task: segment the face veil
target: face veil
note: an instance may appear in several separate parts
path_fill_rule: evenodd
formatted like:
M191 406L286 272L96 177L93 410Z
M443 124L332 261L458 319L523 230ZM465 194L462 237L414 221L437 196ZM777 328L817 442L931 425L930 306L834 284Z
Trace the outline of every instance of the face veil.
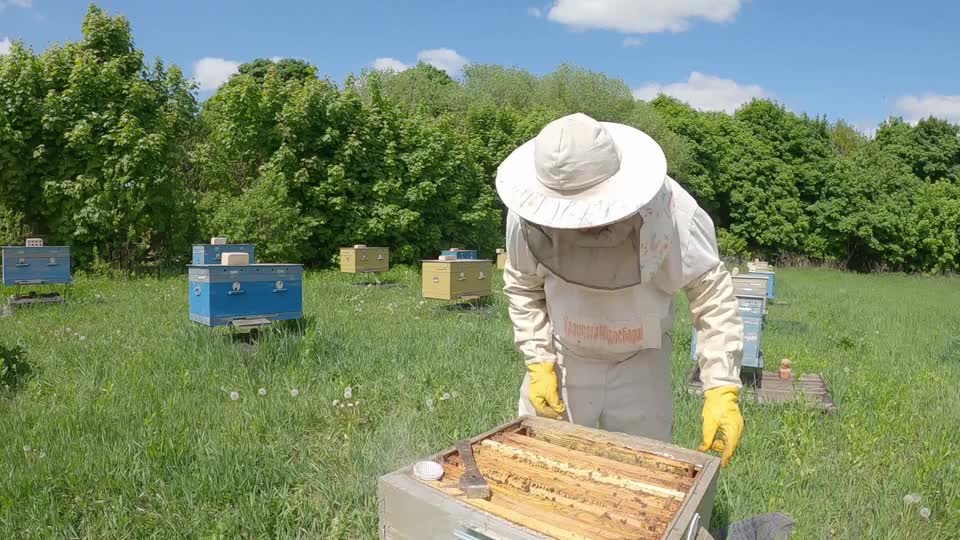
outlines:
M562 280L591 289L618 290L636 286L650 281L663 262L674 240L673 220L670 215L672 195L666 183L657 196L635 214L607 226L588 229L559 229L542 226L521 219L521 230L527 245L538 262Z

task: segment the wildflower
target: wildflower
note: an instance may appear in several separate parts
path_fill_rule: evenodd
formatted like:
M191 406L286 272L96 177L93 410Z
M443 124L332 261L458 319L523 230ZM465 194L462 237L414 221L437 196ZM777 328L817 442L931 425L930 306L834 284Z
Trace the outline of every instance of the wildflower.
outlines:
M927 507L922 507L919 512L921 517L925 519L930 519L931 515L931 510Z
M239 400L240 396L238 392L237 391L233 391L231 392L230 393L230 399L235 401L238 400Z
M258 390L258 394L261 396L265 396L267 395L267 391L265 388L261 388Z
M426 401L426 405L428 409L428 410L433 411L434 409L434 403L433 399L427 397Z
M352 398L352 388L349 386L345 388L343 395L344 399L348 399Z
M300 391L297 389L295 388L290 390L290 393L292 397L297 397L300 395Z
M908 505L915 504L921 501L921 497L918 493L909 493L903 497L903 502Z

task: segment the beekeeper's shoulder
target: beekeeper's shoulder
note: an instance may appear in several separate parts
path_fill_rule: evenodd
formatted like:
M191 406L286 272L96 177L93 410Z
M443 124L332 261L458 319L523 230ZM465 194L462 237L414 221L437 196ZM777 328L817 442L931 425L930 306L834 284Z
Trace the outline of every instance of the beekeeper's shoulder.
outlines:
M672 212L676 229L679 235L680 244L685 247L689 243L691 227L695 219L699 218L698 213L704 213L696 201L681 185L671 178L666 177L672 191Z

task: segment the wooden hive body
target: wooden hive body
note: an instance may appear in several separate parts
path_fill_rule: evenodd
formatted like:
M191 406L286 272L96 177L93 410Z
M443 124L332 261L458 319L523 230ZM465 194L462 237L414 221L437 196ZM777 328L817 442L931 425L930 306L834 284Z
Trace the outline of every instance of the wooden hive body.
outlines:
M744 332L744 345L741 366L751 368L760 369L764 368L764 359L761 347L761 339L764 322L764 316L766 309L766 296L741 296L737 295L737 299L740 313L743 322ZM698 334L697 329L693 327L692 332L690 356L693 361L697 361L697 352Z
M456 451L451 449L431 458L442 464L446 475L437 482L422 481L413 476L412 465L379 478L380 540L479 538L534 540L553 539L570 540L684 539L689 528L695 533L709 523L719 466L718 458L648 439L598 430L541 418L523 418L472 440L477 465L493 491L490 500L466 498L456 484L464 469Z
M757 270L740 275L746 276L763 278L767 280L767 290L766 295L768 300L773 300L775 292L775 273L771 271Z
M505 269L505 268L507 261L507 254L505 253L498 253L497 255L497 259L496 263L498 268L501 269Z
M469 250L457 248L452 248L447 250L442 250L441 255L454 257L459 260L473 260L477 259L477 250Z
M422 293L424 298L443 300L454 300L466 297L478 297L492 295L491 277L492 269L492 261L482 259L462 260L445 261L433 260L423 261L422 276Z
M66 246L10 246L2 248L3 274L3 284L8 286L13 285L54 284L68 284L72 281L71 266L71 248Z
M192 249L192 265L199 265L220 264L221 260L222 254L226 252L240 252L249 254L249 263L255 263L255 247L251 244L195 244Z
M340 257L341 271L347 273L386 272L389 268L389 248L377 247L354 248L341 248L340 253Z
M189 316L191 320L209 326L229 325L232 321L259 318L267 319L271 321L303 318L302 285L302 266L295 264L255 264L247 266L189 265Z
M768 279L764 276L746 274L732 275L732 280L734 288L734 294L737 296L759 296L766 297L768 288Z

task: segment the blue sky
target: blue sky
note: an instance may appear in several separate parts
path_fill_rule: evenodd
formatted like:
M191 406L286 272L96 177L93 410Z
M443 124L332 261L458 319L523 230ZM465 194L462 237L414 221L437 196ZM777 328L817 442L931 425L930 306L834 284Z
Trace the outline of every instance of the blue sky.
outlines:
M241 62L258 57L299 57L316 64L323 73L340 82L349 73L376 65L400 68L422 59L455 73L466 62L516 65L542 75L565 61L620 77L643 98L666 92L704 109L731 110L751 96L771 96L795 111L845 119L868 131L892 113L912 120L931 113L960 123L960 2L941 0L896 1L754 0L354 0L349 2L293 0L212 2L200 0L118 1L99 1L101 7L130 18L138 48L178 65L204 85L203 98ZM77 0L0 0L0 53L9 39L21 39L36 49L80 37L80 24L88 2Z

